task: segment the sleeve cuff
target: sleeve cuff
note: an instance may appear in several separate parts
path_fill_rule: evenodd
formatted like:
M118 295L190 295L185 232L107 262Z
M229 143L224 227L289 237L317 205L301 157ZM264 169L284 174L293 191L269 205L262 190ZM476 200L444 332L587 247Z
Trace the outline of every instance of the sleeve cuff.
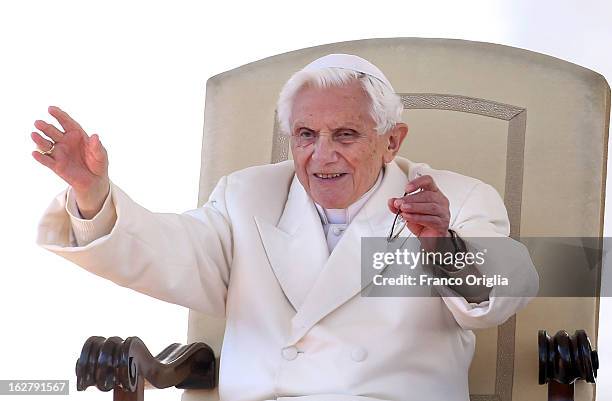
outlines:
M109 234L114 226L117 218L115 207L112 198L112 182L109 186L109 191L101 209L92 219L84 219L79 212L75 198L70 187L67 192L66 211L69 215L75 239L78 246L84 246L97 239Z
M454 299L453 301L458 305L461 305L465 310L469 310L475 308L488 307L492 299L494 287L491 290L489 294L489 299L478 302L473 302L466 300L464 295L461 294L455 290L446 286L436 286L438 292L442 297Z

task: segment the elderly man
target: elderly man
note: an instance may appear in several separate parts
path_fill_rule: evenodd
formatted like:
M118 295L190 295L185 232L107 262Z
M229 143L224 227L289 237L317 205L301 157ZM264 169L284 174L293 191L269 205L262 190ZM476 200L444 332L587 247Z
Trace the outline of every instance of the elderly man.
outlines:
M38 243L95 274L137 291L208 314L227 318L220 368L219 391L221 400L453 400L468 401L468 370L474 350L474 329L500 324L525 305L537 290L537 275L524 248L517 247L518 256L507 265L508 279L521 278L527 297L496 297L496 287L442 287L439 297L360 297L367 284L361 281L360 248L361 237L386 237L400 215L406 228L399 236L418 238L424 250L460 252L468 236L507 237L509 229L506 211L497 192L489 185L471 178L395 157L409 129L401 120L402 103L384 74L368 61L352 55L329 55L316 60L292 76L282 90L278 103L279 124L290 139L293 161L248 168L221 178L205 206L182 214L154 214L131 200L107 175L107 154L96 134L89 137L73 119L55 106L48 109L65 131L39 120L34 125L50 139L33 132L32 137L39 149L32 156L66 181L71 186L55 198L40 222ZM479 274L491 264L458 270L451 265L435 266L445 275Z

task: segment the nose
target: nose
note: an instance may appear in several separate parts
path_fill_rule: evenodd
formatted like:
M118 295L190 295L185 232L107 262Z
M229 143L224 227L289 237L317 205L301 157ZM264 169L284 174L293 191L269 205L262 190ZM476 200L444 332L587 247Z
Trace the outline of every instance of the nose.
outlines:
M323 164L328 163L332 163L338 160L338 156L335 147L335 143L329 135L320 135L317 140L315 144L313 153L311 158Z

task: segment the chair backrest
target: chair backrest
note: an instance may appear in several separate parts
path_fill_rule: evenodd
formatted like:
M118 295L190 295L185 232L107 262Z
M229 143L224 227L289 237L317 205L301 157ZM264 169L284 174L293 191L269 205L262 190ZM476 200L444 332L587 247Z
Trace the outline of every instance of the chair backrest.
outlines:
M414 161L476 177L494 186L504 199L511 223L511 234L515 236L602 237L603 231L604 194L610 90L608 84L600 74L560 59L508 46L460 40L412 38L394 38L342 42L295 51L257 61L210 78L207 84L199 205L204 204L220 176L250 166L290 159L287 139L281 136L275 121L275 105L279 91L290 75L315 58L331 53L349 53L362 56L381 68L405 101L404 119L411 129L400 154ZM470 392L474 401L546 400L546 387L537 385L537 330L545 329L554 334L558 330L585 329L596 347L599 297L578 298L538 298L500 327L476 331L476 351L470 371ZM190 311L188 341L206 341L218 352L222 340L223 322ZM594 400L593 385L577 384L576 400ZM199 391L185 391L183 401L214 399L217 395Z

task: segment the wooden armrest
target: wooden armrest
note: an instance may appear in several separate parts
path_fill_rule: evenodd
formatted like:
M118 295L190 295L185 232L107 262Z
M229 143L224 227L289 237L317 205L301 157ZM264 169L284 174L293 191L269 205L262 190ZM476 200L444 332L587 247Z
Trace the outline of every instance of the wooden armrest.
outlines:
M183 389L213 389L216 385L214 352L206 343L194 343L187 345L171 344L153 358L143 342L137 337L128 337L125 341L118 337L107 338L92 335L85 343L76 364L77 390L84 391L87 387L95 385L101 391L114 390L113 401L140 401L144 399L145 384L150 383L147 387L164 388L173 386Z

